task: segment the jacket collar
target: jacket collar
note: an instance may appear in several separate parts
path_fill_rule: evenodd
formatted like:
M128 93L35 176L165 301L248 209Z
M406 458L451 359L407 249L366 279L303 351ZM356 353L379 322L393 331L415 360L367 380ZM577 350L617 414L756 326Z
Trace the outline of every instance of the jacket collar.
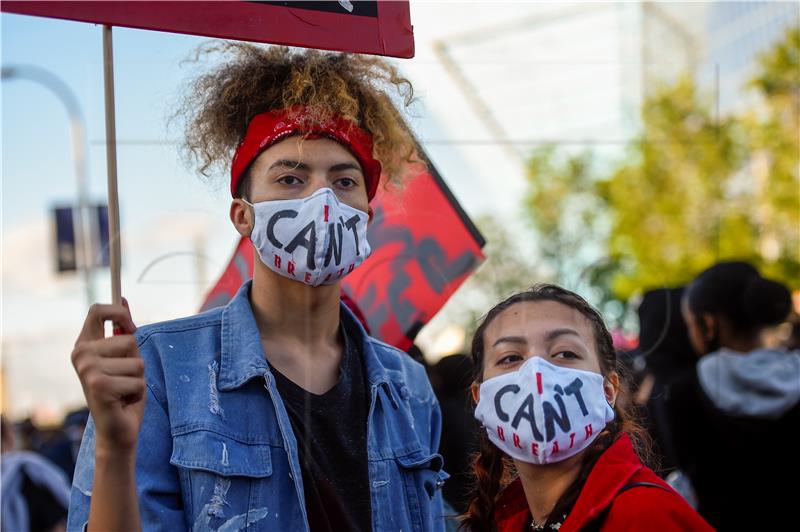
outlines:
M229 391L240 387L253 378L264 376L270 372L249 298L252 281L247 281L240 288L232 300L227 304L222 313L221 324L221 345L218 387L219 391ZM373 344L360 322L345 305L340 304L342 318L352 324L351 330L354 334L352 340L358 343L364 358L368 385L382 385L391 390L388 385L389 377L387 370L378 357Z
M629 483L632 478L643 466L634 451L631 440L627 434L623 434L602 454L592 469L573 508L562 526L563 530L579 530L603 513L609 507L620 490ZM518 478L502 491L497 502L495 516L498 530L518 530L530 520L530 512L521 482Z

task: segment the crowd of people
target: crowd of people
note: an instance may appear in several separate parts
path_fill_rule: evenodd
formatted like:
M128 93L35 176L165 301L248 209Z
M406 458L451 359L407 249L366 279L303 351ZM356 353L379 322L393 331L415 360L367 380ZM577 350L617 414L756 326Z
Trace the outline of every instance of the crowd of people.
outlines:
M68 413L60 426L46 429L39 428L30 417L16 423L11 423L4 417L0 417L1 457L2 484L0 490L0 531L58 532L66 527L70 487L79 449L89 414L88 408L81 408Z
M426 369L419 352L407 354L370 337L358 314L341 302L340 280L369 257L370 203L382 181L401 183L409 166L420 165L413 137L400 115L414 91L390 63L371 57L226 43L224 61L194 82L185 100L186 146L204 173L226 164L230 171L230 219L236 231L252 240L257 256L253 277L226 306L193 316L137 328L128 305L93 305L71 355L91 412L71 482L68 530L396 530L734 530L746 525L769 529L791 521L793 490L781 488L781 479L799 471L794 445L800 410L800 356L793 336L778 346L765 333L791 317L792 302L789 290L742 261L713 265L686 286L646 292L639 309L642 370L631 376L602 316L578 294L554 285L535 284L490 308L473 336L471 353L451 356ZM106 321L114 322L120 334L105 338ZM3 453L4 520L7 458Z

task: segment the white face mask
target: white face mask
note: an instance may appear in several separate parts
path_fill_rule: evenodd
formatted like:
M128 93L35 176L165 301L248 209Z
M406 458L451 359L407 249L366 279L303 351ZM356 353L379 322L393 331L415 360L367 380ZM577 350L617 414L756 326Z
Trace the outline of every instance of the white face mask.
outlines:
M534 356L523 363L519 370L485 380L480 387L480 398L474 416L483 424L492 443L513 458L535 464L546 464L560 461L575 455L590 445L606 425L614 419L614 412L604 394L602 375L588 371L559 367L538 356Z
M253 207L255 219L250 238L262 262L273 271L285 277L313 286L335 283L351 272L369 256L371 250L366 237L368 214L340 202L331 188L323 188L308 197L299 199L265 201L254 204L244 201Z

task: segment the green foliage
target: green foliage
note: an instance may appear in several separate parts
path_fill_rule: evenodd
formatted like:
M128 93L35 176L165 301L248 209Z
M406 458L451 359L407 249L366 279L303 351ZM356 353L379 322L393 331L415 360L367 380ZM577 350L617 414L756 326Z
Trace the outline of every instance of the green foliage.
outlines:
M716 123L699 100L695 86L688 80L682 80L675 85L659 92L647 101L643 115L644 131L631 147L632 157L599 186L608 200L611 229L607 244L608 254L623 266L612 278L612 291L624 301L640 289L686 282L701 269L717 260L729 258L754 258L755 236L742 219L743 204L734 184L744 155L737 141L737 124L733 118Z
M762 237L762 252L765 258L763 267L767 274L786 281L795 289L800 288L800 26L787 31L785 39L760 57L760 70L749 85L759 91L765 103L763 110L746 114L744 120L751 134L748 139L748 148L753 154L753 175L760 185L757 190L757 204L771 206L759 212L758 224Z
M589 298L591 302L602 309L609 303L618 299L610 290L610 277L615 274L619 265L614 258L607 256L604 249L608 231L608 198L595 176L597 172L595 159L590 152L564 154L549 146L535 153L528 162L529 192L525 199L525 211L530 214L538 235L536 242L541 256L555 281L570 289L576 290Z
M528 212L537 214L534 221L539 233L547 237L540 239L540 253L558 273L582 267L582 252L587 244L587 237L601 234L598 216L606 207L604 199L596 194L596 185L593 175L593 162L591 154L585 153L563 157L551 146L534 154L528 164L531 187L526 202ZM559 179L552 179L555 174Z
M611 170L599 169L589 153L565 155L550 147L535 152L529 162L530 191L525 206L537 230L542 254L563 282L575 271L584 271L607 300L615 298L625 301L638 292L653 287L684 283L713 262L730 259L750 260L766 274L800 289L800 27L788 31L785 39L760 58L758 74L748 86L760 94L760 102L750 111L717 119L691 79L683 79L648 96L642 111L642 130L630 145L625 159Z

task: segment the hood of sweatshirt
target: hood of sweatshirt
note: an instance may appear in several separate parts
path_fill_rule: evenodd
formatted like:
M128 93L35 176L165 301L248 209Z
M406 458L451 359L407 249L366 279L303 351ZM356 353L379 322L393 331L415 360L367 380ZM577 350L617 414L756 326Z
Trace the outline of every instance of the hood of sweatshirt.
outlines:
M746 353L740 353L723 348L700 359L697 366L698 375L701 387L717 408L730 415L737 416L771 419L778 419L800 402L800 351L789 351L763 348Z

